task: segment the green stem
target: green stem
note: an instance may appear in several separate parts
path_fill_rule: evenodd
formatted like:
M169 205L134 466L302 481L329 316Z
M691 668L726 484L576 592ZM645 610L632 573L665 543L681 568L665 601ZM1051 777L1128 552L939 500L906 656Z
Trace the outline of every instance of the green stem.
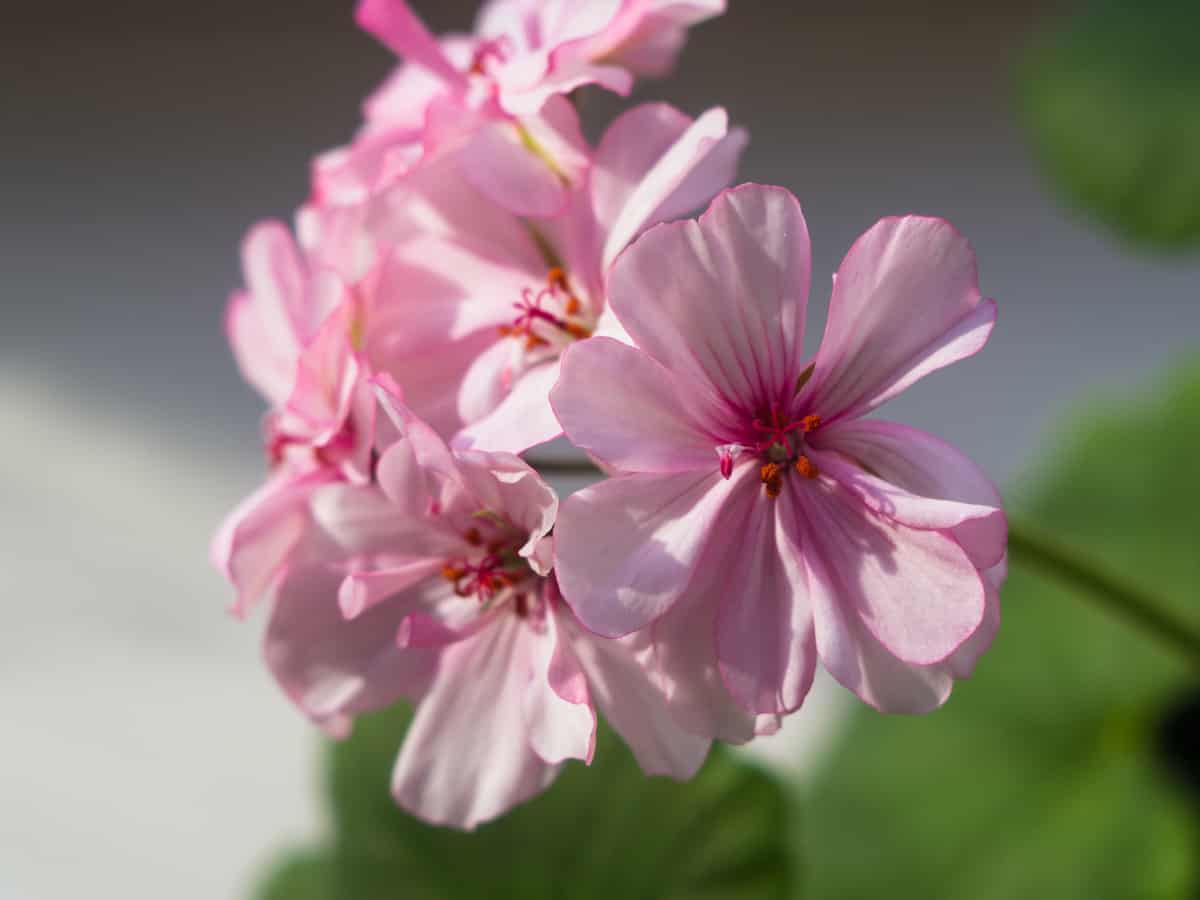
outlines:
M1011 557L1057 578L1062 582L1087 593L1090 598L1113 614L1143 629L1178 652L1194 665L1200 664L1200 633L1194 625L1165 606L1160 598L1138 586L1078 549L1027 523L1009 523L1009 549Z
M1194 665L1200 665L1200 628L1167 608L1158 597L1133 583L1082 551L1025 522L1010 522L1008 547L1013 559L1039 570L1084 593L1111 613L1144 630L1179 653ZM539 461L535 466L546 475L601 475L589 461Z

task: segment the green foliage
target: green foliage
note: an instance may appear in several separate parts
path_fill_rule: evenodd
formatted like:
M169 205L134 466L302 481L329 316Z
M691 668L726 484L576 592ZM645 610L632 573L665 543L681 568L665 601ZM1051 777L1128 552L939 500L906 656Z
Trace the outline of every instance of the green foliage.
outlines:
M1022 111L1038 156L1067 199L1128 237L1160 247L1182 247L1200 245L1200 56L1196 44L1200 29L1200 5L1193 0L1094 0L1080 15L1034 48L1021 75Z
M642 775L631 755L611 733L602 730L592 767L570 764L549 792L471 835L426 826L394 807L388 789L390 769L408 721L407 711L399 709L361 719L352 739L331 749L329 771L334 830L332 847L317 854L302 855L287 863L259 896L264 900L335 898L342 900L459 900L515 900L617 898L624 900L767 900L794 896L793 857L786 792L769 777L717 748L696 780L686 784ZM310 880L290 895L287 888Z
M1155 730L1165 710L1196 681L1186 665L1146 636L1018 562L1003 595L1004 619L998 640L971 680L960 685L947 708L923 719L891 718L865 710L856 713L843 745L804 801L806 896L820 898L936 897L940 900L995 900L1030 897L1060 900L1192 900L1200 887L1200 824L1181 789L1169 779L1155 755ZM1195 474L1200 435L1200 372L1198 367L1137 401L1108 399L1061 444L1016 511L1170 599L1191 621L1200 623L1195 587L1200 584L1200 481Z

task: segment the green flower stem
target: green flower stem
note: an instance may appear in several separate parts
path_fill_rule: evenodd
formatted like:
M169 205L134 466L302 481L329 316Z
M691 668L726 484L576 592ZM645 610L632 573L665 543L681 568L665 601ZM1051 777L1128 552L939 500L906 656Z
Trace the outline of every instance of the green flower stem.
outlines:
M1193 623L1169 609L1162 600L1078 549L1026 522L1009 521L1009 551L1012 559L1039 570L1084 593L1111 613L1142 629L1178 652L1193 665L1200 665L1200 629Z
M1008 549L1013 560L1038 570L1084 593L1111 613L1142 629L1172 648L1193 664L1200 666L1200 628L1166 607L1160 599L1080 550L1025 522L1010 521ZM576 476L601 475L595 466L585 461L540 461L535 465L543 474Z

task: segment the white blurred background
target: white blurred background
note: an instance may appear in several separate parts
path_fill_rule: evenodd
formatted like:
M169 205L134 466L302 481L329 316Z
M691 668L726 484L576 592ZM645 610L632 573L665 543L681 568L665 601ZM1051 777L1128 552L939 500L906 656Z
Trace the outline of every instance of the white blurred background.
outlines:
M0 37L0 304L0 574L8 642L0 661L0 900L70 900L85 895L139 900L236 898L271 851L315 832L319 821L314 734L279 697L257 660L257 623L238 624L223 613L229 593L206 562L207 540L222 515L261 475L256 398L238 380L220 332L224 298L238 282L236 247L242 231L258 216L287 216L306 191L306 157L347 137L356 122L358 101L388 69L388 56L352 28L349 3L298 0L283 7L218 0L202 5L69 3L6 14ZM1015 491L1045 432L1083 391L1128 391L1200 337L1200 261L1139 256L1062 212L1046 192L1020 138L1011 102L1015 56L1048 12L1033 3L975 4L852 2L833 10L735 0L730 16L697 32L677 77L641 91L696 113L720 103L752 131L742 177L788 185L802 198L815 244L814 305L820 310L835 264L854 238L881 215L913 211L947 216L973 240L980 254L984 290L1001 301L1000 325L982 356L924 383L891 411L964 447ZM812 767L837 720L837 691L824 690L764 752L791 772ZM438 28L468 25L472 3L415 3ZM599 99L588 106L598 125L617 105Z

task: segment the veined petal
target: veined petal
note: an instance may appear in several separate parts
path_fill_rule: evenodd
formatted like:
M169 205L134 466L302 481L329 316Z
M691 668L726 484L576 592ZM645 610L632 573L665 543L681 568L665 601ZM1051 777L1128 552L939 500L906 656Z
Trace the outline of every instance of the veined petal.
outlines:
M544 790L555 779L560 767L546 764L532 749L526 732L523 706L529 671L522 632L527 627L515 616L502 616L472 638L445 648L434 683L419 705L393 770L392 789L395 799L404 808L427 822L470 830Z
M550 395L550 402L570 442L616 469L633 472L711 471L716 464L714 449L721 441L706 431L689 413L693 399L680 389L673 374L647 354L609 338L593 338L570 347L563 356L561 374Z
M798 495L790 519L791 540L803 554L810 573L810 588L818 649L821 659L834 675L847 669L847 659L859 652L855 629L842 624L855 619L893 656L910 665L927 666L944 661L976 631L984 617L985 593L979 573L958 543L948 533L912 529L871 511L848 489L825 477L791 489Z
M605 270L631 241L651 225L676 219L705 205L733 180L740 155L748 140L741 128L729 132L727 112L720 108L710 109L693 122L684 117L685 129L678 131L678 113L668 107L637 107L615 122L598 147L596 166L606 165L610 174L608 180L593 181L592 192L598 219L607 233L601 261ZM617 196L604 196L612 190Z
M810 458L822 472L850 490L871 510L909 528L924 530L948 531L955 534L977 568L985 568L997 563L1004 555L1007 533L1006 517L997 505L971 503L912 493L883 478L873 475L840 454L828 452L810 452Z
M534 149L527 132L522 132L515 122L500 120L480 128L457 156L464 176L475 188L506 209L518 215L532 217L551 217L562 211L568 200L568 183L565 175L543 149Z
M399 593L439 573L444 562L436 558L415 560L401 565L392 565L385 569L351 572L342 582L338 590L338 605L345 619L356 618L371 608L394 597Z
M681 729L674 721L666 698L654 680L654 650L646 635L636 635L614 640L598 638L586 633L576 622L568 609L560 606L555 613L559 620L560 632L569 635L576 656L586 675L596 705L607 721L630 748L643 771L649 775L665 775L682 780L690 779L699 769L707 755L710 741Z
M920 430L896 423L870 419L856 419L834 423L817 431L813 442L822 447L831 447L858 461L882 478L914 494L997 509L1003 523L1002 500L998 489L983 471L966 455L941 439ZM978 568L991 568L1004 550L1007 529L998 529L995 522L987 520L980 522L969 521L954 529L955 535Z
M810 271L809 238L799 205L789 191L748 184L722 193L698 220L660 225L647 232L616 261L609 276L610 305L637 344L680 378L711 385L731 422L740 424L792 395L800 370L803 319Z
M984 346L995 322L995 303L980 296L975 255L968 242L945 220L912 216L884 219L859 238L840 265L835 281L825 333L815 360L814 372L800 401L829 420L864 415L928 374L976 352Z
M727 521L731 539L723 547L710 549L714 560L719 556L723 562L711 568L711 579L703 588L721 594L717 615L716 651L723 680L732 695L751 713L783 714L798 710L813 682L817 655L805 579L788 569L780 555L788 550L782 546L776 519L784 502L774 502L758 495L745 508L742 522Z
M726 481L715 469L708 473L626 475L599 483L574 494L564 502L556 531L556 568L563 595L583 625L592 632L609 637L621 636L644 628L671 608L683 593L713 533L725 529L724 506L736 490L751 490L746 467Z
M376 486L339 484L321 487L313 493L311 504L313 517L327 535L349 554L379 554L394 558L403 557L414 562L423 559L443 559L460 547L459 539L442 524L427 515L416 515L397 506Z

